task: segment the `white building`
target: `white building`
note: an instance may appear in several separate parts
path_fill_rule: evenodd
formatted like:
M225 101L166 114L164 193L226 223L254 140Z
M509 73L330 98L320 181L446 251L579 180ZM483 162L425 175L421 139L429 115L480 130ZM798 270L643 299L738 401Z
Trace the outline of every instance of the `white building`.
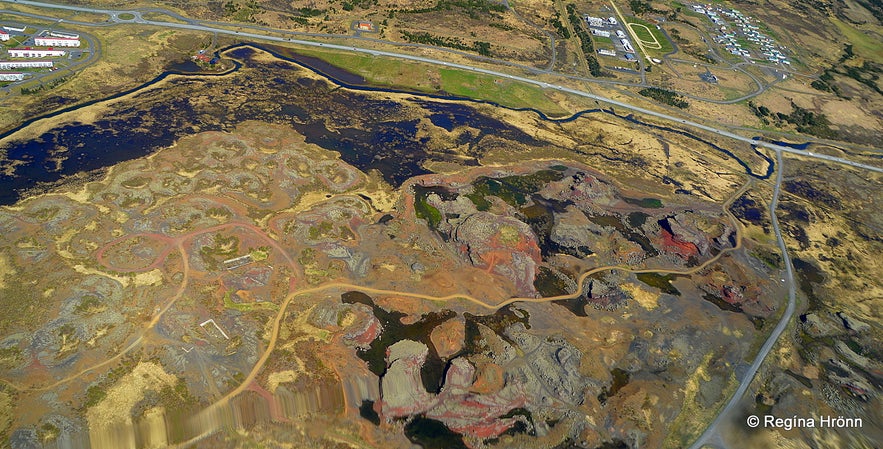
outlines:
M53 61L49 60L29 60L27 61L0 61L0 69L32 68L53 67Z
M9 26L3 26L2 28L7 31L11 31L23 33L25 31L25 27L17 28Z
M595 28L591 28L591 33L594 35L604 37L610 37L610 32L608 31Z
M7 41L10 39L10 35L6 32L2 30L0 30L0 41Z
M8 49L9 56L15 58L35 58L56 57L65 56L65 50L43 49L17 48L15 49Z
M616 33L617 37L621 38L625 38L626 37L625 33L621 30L617 30Z
M48 35L59 38L78 39L80 38L79 34L69 33L65 33L54 31L50 31Z
M634 50L632 46L628 40L626 39L620 39L620 41L624 48L626 52L634 52Z
M57 47L80 47L80 40L77 38L49 37L35 37L34 41L36 46Z
M0 81L20 81L24 79L24 73L16 72L0 72Z
M598 49L597 51L600 55L616 57L616 53L614 50L604 49Z
M613 17L609 17L608 20L609 24L612 25L616 25L618 24L617 20Z
M603 22L604 22L602 18L592 17L587 15L583 17L589 25L593 27L598 27L603 26Z

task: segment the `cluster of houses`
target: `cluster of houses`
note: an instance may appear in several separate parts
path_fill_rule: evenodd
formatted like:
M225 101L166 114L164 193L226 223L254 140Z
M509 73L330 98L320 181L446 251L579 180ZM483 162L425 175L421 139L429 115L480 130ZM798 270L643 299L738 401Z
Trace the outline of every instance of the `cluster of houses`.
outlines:
M63 57L67 52L58 48L73 48L80 47L81 43L79 35L59 32L50 32L47 34L43 33L33 38L34 46L18 47L7 49L10 60L0 60L0 70L14 70L29 69L52 68L54 64L53 60L43 58ZM27 74L23 72L0 72L0 82L11 82L23 80ZM7 26L3 26L0 30L0 41L9 41L11 37L11 32L23 34L26 29Z
M35 37L35 45L39 46L54 47L80 47L80 39L77 37L68 37L54 36L50 35L49 37L44 36L42 37Z
M602 27L608 24L614 26L618 25L618 21L613 17L606 19L584 15L584 20L588 23L590 27Z
M0 72L0 81L7 82L11 82L20 81L24 79L24 73L18 72Z
M29 47L19 48L9 49L8 52L9 56L13 58L34 58L57 57L64 56L66 52L63 50L56 50L52 48L42 49L37 49Z
M634 55L635 51L632 45L624 32L614 17L610 17L606 19L598 17L594 17L587 15L582 16L589 26L590 31L592 35L607 38L612 38L613 29L616 28L615 33L616 37L624 50L626 59L631 60L635 59ZM601 48L596 51L601 55L615 57L617 53L615 50Z
M49 60L26 60L24 61L0 61L0 69L4 69L8 70L10 69L33 68L50 68L54 65L53 61Z
M782 53L774 41L760 32L757 26L751 23L751 18L744 15L739 10L717 7L710 5L692 5L693 10L701 14L705 14L712 22L719 33L715 37L715 41L723 46L732 54L744 57L752 57L750 51L742 46L737 40L737 29L740 36L760 47L760 53L769 61L775 63L791 64L790 60ZM720 15L728 17L733 23L734 28L730 29L727 22Z

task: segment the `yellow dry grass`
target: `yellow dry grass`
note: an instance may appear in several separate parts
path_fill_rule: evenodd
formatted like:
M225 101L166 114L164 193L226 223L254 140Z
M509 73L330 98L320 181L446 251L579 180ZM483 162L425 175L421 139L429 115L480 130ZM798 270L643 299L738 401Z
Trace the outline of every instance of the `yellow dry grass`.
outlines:
M12 422L13 416L12 399L9 394L0 391L0 434L4 434L8 429Z
M647 310L653 310L658 307L658 294L649 291L636 284L629 283L620 286L633 297L635 301Z
M269 374L267 384L268 382L268 391L274 393L280 384L292 382L296 381L299 376L301 370L296 371L294 370L283 370L285 371L274 372Z
M163 280L162 271L158 269L153 269L153 270L141 273L135 274L133 281L134 286L153 286L161 284Z
M85 413L91 430L97 430L117 424L129 424L133 421L130 412L137 403L142 400L147 391L157 391L166 386L174 386L177 380L175 376L165 372L161 365L153 362L141 362L128 374L123 377L114 385L108 389L106 397Z
M14 277L17 273L4 253L0 253L0 289L6 288L6 278Z

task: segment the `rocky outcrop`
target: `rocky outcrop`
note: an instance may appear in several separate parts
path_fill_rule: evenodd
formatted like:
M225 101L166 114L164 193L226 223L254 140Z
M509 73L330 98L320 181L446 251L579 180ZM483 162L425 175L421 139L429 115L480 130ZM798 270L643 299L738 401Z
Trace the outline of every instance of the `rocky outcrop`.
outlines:
M361 326L354 331L345 335L345 339L354 346L361 349L367 349L375 339L379 337L383 330L382 325L378 319L372 315L370 315L362 321Z
M587 254L599 252L598 243L610 238L611 231L591 222L582 211L575 207L571 206L562 213L555 215L555 224L550 234L550 239L560 247L568 249L573 253L578 254L583 253Z
M425 344L409 340L403 340L390 346L387 351L388 370L381 380L381 392L382 400L381 409L384 416L392 418L404 417L422 413L434 403L434 397L425 390L422 383L420 371L428 354L428 348Z
M597 208L599 206L608 206L618 201L619 193L612 185L584 172L579 172L558 182L550 183L548 187L541 192L549 198L557 198L572 201L583 209L590 210Z
M447 321L436 327L432 331L430 335L430 339L438 354L441 358L446 359L462 350L464 344L465 334L465 321L461 318L456 318Z
M475 379L475 369L469 361L464 358L455 358L451 363L448 369L443 389L438 396L435 406L427 412L426 416L443 422L453 431L481 439L491 438L500 435L520 420L516 417L500 418L511 410L524 405L524 395L519 386L513 385L493 395L476 395L469 392L469 387Z
M867 379L853 370L848 364L836 358L831 358L825 364L828 380L842 388L854 397L866 402L876 395L876 391Z
M685 214L681 213L667 220L675 241L686 244L692 245L699 254L706 255L709 251L709 244L708 239L705 233L695 228L691 223L695 221L695 217L691 218Z
M858 333L862 333L866 332L870 330L870 325L859 320L851 316L844 312L838 312L837 315L842 321L843 327L851 331Z
M815 313L810 313L800 316L801 326L804 331L810 336L816 338L839 335L843 333L836 325L836 323L831 319Z
M557 400L569 405L582 404L587 384L585 380L579 372L581 353L563 339L545 339L528 333L520 324L514 326L507 334L519 347L524 354L525 364L517 370L524 382L526 391L534 392L532 400L547 405Z
M480 212L467 217L456 229L453 240L460 245L460 250L464 252L474 266L484 269L514 281L520 295L532 296L537 295L533 283L538 265L543 261L536 237L528 225L513 217L498 216L490 213Z
M424 389L420 372L429 350L425 344L408 340L401 341L389 347L387 356L388 368L381 381L380 414L388 420L418 415L442 422L451 430L472 439L480 441L498 436L520 422L528 429L534 429L531 414L548 417L560 417L574 406L582 404L590 382L580 374L580 352L564 340L540 337L530 334L522 323L510 326L503 337L485 328L487 344L496 348L493 352L486 348L479 353L454 358L448 364L439 394L429 393Z
M388 351L389 368L381 381L381 414L388 419L420 415L443 422L449 429L467 436L483 439L499 436L522 418L500 418L507 412L524 404L525 396L518 385L512 385L493 395L478 395L470 392L470 387L475 380L475 368L466 358L456 358L449 363L441 392L437 395L426 392L422 385L420 371L428 352L427 346L418 342L403 340L391 346Z

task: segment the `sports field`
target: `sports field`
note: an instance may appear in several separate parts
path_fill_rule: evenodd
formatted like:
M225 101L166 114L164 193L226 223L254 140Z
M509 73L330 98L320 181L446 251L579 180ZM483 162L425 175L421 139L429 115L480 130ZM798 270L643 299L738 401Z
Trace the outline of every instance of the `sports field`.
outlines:
M626 17L626 25L634 36L639 40L642 47L647 51L653 53L664 54L673 51L673 47L671 43L659 29L655 25L633 17Z
M661 49L661 45L657 39L646 25L634 23L629 23L628 26L646 48L653 49Z

